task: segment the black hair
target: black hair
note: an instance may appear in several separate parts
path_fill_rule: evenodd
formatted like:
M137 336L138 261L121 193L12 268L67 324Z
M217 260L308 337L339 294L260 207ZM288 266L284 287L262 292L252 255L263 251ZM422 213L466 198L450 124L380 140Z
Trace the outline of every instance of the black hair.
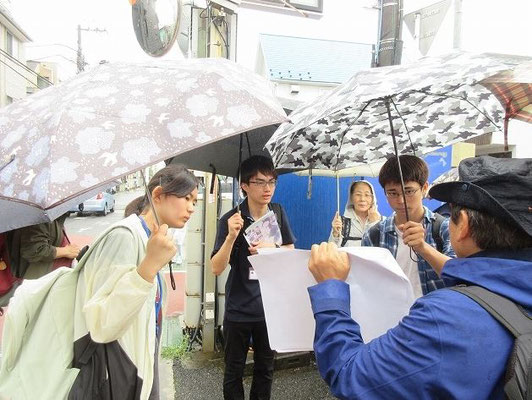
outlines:
M472 238L480 249L487 250L517 250L532 247L532 236L519 227L510 223L503 219L480 211L471 209L457 204L451 204L451 219L453 223L457 224L460 218L460 211L465 211L469 219L469 226Z
M422 159L416 156L410 155L401 155L399 158L400 160L403 177L405 183L411 181L419 183L422 187L428 180L429 171L426 162ZM397 158L393 157L388 159L382 167L379 174L379 183L384 189L386 184L393 183L400 184L401 182Z
M268 157L259 155L254 155L243 161L241 165L240 184L244 183L249 184L250 179L258 173L272 176L275 180L277 177L277 173L275 170L272 159ZM246 196L248 194L242 189Z
M185 197L193 191L198 185L198 181L194 174L181 164L170 164L157 172L151 179L147 186L146 190L152 193L157 186L161 186L163 190L162 194L171 194L180 197ZM135 199L126 206L124 214L127 217L132 214L140 215L148 207L149 203L147 194L146 194Z

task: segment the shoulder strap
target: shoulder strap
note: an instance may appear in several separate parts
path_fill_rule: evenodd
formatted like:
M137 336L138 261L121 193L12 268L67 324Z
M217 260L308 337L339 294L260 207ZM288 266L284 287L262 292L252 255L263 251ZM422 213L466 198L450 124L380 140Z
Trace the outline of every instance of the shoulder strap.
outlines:
M515 303L505 297L496 294L488 290L478 286L455 286L449 289L451 289L461 293L469 297L475 301L503 325L516 337L520 336L527 333L532 333L532 318Z
M356 236L351 236L351 218L343 216L341 216L342 224L342 238L341 247L344 247L347 243L347 242L351 240L356 241L362 240L362 237Z
M18 230L9 231L7 235L7 243L6 243L9 256L10 265L12 274L17 277L22 278L26 271L28 264L21 265L20 250L20 229L16 229Z
M444 244L440 234L441 226L445 219L446 218L437 213L434 213L434 219L432 225L432 236L436 244L437 250L441 253L443 250Z
M380 242L380 223L374 224L376 225L371 226L369 230L368 229L368 234L373 246L379 246Z
M351 219L349 217L341 216L340 216L342 223L342 235L344 236L348 236L350 232L351 223Z
M271 210L273 211L276 216L277 221L279 225L279 229L282 229L283 223L282 218L281 205L278 203L270 203Z

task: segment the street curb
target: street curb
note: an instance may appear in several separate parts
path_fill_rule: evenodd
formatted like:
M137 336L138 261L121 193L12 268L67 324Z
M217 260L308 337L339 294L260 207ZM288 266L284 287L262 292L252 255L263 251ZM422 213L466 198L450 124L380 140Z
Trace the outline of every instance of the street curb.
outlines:
M173 371L173 360L161 359L159 361L159 386L160 400L175 400L175 391Z

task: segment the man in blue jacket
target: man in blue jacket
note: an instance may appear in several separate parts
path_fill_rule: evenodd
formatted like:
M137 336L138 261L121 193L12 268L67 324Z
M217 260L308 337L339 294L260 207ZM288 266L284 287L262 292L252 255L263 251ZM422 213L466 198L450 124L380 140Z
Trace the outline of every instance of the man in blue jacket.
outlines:
M447 289L436 290L417 300L406 317L396 327L368 343L363 342L358 324L351 319L349 287L344 281L350 269L346 253L339 253L333 243L313 246L309 268L319 284L309 288L316 325L314 348L320 373L330 387L333 394L342 399L503 399L504 373L515 338L476 302L458 292ZM460 284L477 285L508 298L532 313L532 159L500 159L489 157L466 159L459 165L460 181L438 185L430 190L430 197L453 204L450 225L451 242L458 258L446 261L441 275L447 287Z

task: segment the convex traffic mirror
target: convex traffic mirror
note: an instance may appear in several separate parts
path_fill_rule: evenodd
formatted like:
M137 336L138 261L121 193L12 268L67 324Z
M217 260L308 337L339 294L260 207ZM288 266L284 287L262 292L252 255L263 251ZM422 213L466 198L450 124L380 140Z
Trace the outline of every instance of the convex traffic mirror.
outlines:
M158 57L167 53L170 49L175 41L178 29L180 9L180 0L130 0L132 7L132 13L133 25L137 40L144 51L151 56Z

